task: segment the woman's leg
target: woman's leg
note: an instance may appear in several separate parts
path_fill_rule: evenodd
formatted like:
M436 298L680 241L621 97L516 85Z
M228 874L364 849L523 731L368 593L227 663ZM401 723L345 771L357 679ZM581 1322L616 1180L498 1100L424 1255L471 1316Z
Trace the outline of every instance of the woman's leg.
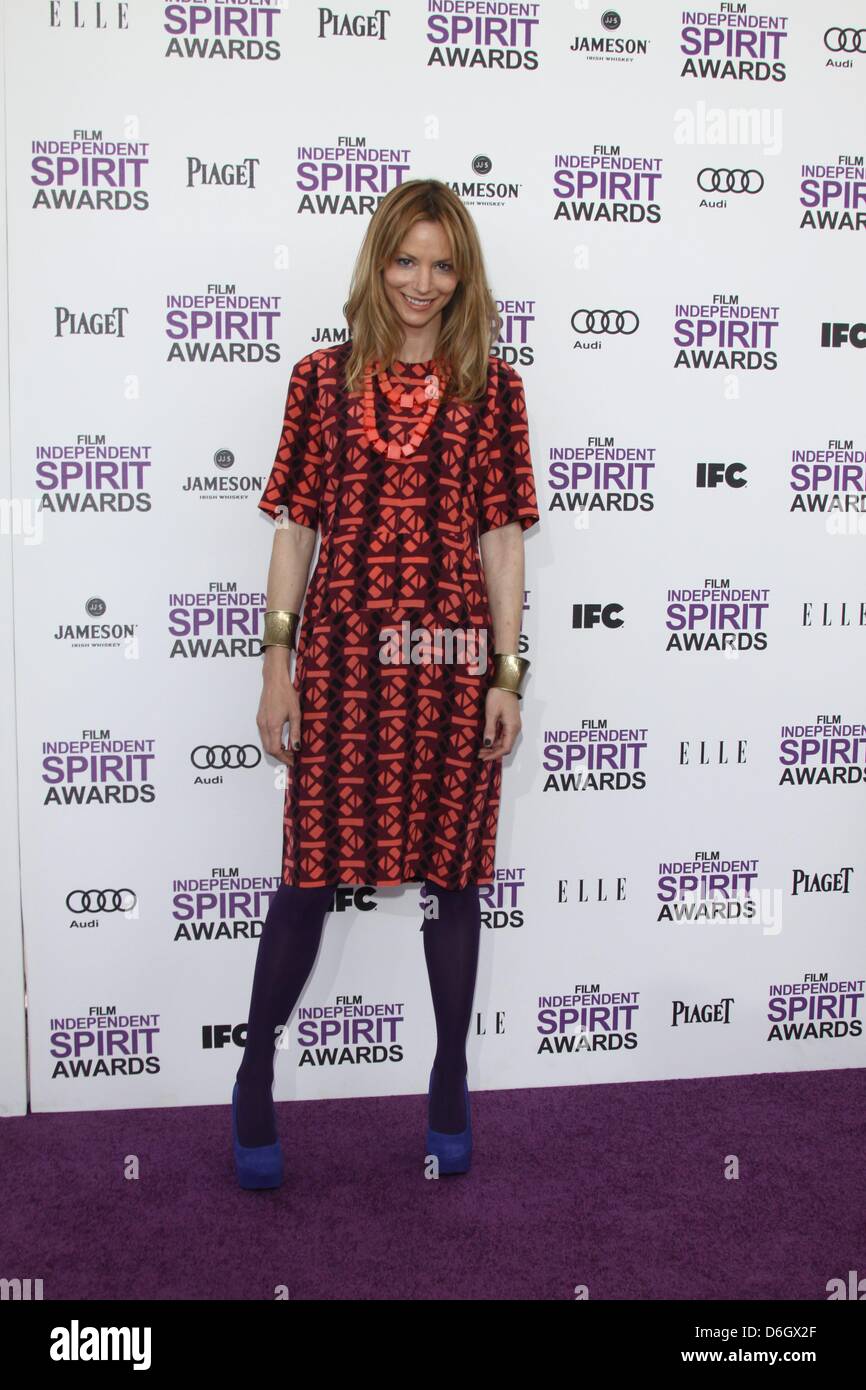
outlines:
M244 1053L238 1073L237 1123L239 1143L243 1146L269 1145L276 1141L271 1110L275 1055L276 1029L287 1021L308 978L317 954L326 910L334 892L334 887L298 888L281 883L271 901L262 930L256 958Z
M425 895L438 897L439 917L426 917L423 923L424 949L437 1029L437 1047L430 1099L429 1123L431 1128L441 1133L459 1133L465 1129L464 1080L468 1069L465 1050L475 988L480 935L481 913L478 885L471 884L460 890L448 890L424 881Z

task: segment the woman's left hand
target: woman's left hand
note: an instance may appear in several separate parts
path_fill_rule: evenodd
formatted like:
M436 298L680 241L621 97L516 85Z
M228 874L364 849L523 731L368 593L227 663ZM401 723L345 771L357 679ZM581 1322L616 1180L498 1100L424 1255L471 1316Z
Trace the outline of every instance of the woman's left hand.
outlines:
M515 693L497 688L491 688L487 692L485 706L485 724L482 736L482 747L478 756L483 761L499 758L510 751L521 728L520 699ZM487 738L491 742L484 747Z

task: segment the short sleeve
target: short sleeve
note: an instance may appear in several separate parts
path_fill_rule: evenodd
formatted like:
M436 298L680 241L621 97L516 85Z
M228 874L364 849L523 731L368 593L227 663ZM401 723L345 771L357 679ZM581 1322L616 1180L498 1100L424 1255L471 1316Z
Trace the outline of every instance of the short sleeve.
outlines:
M524 531L540 519L530 450L527 412L523 383L518 371L495 358L489 399L489 416L486 429L490 442L481 451L480 463L481 471L478 501L479 534L516 521Z
M314 530L318 528L323 476L321 423L318 394L317 367L314 354L308 354L293 366L287 391L280 437L272 469L258 507L272 517L282 516Z

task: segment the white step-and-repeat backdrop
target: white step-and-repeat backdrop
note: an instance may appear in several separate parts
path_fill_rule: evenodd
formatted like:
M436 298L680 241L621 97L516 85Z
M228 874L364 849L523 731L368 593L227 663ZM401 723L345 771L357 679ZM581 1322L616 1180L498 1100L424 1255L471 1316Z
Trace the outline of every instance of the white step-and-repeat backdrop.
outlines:
M274 457L290 367L315 346L342 339L350 268L377 200L401 180L436 176L459 191L476 220L504 327L498 350L524 377L542 522L528 533L523 649L532 660L519 743L504 767L496 884L484 893L484 934L470 1050L471 1085L504 1088L861 1066L864 1061L864 478L866 35L857 3L638 5L400 0L388 9L291 4L7 0L6 35L12 486L22 520L13 547L20 839L32 1108L58 1110L227 1102L241 1050L258 934L279 874L283 778L257 740L262 610L272 529L256 505ZM277 1098L424 1092L434 1043L417 884L396 889L346 885L337 894L316 968L279 1056Z

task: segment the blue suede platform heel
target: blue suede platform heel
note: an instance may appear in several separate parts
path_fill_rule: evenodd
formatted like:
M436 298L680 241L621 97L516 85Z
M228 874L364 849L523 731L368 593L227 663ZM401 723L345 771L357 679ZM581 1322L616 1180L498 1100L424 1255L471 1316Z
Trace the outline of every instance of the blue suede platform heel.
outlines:
M252 1146L241 1146L238 1140L237 1121L237 1094L238 1084L235 1080L232 1095L232 1124L234 1159L239 1185L245 1189L259 1189L279 1187L283 1181L283 1163L279 1139L270 1145Z
M426 1142L426 1154L437 1157L439 1174L463 1173L469 1170L472 1152L471 1118L469 1101L468 1082L464 1077L464 1090L466 1125L462 1132L453 1134L439 1132L430 1128L428 1123ZM431 1072L428 1087L428 1108L429 1102L434 1068Z

